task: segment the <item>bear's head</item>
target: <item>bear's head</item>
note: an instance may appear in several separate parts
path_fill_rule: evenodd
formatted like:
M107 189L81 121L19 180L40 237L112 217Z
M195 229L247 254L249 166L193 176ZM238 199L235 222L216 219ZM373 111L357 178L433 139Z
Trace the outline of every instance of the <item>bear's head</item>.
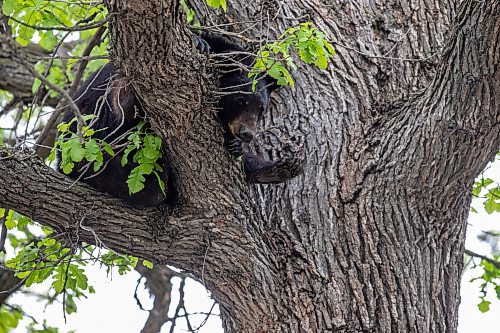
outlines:
M248 73L244 72L240 74L224 75L220 78L219 88L222 93L219 103L219 110L218 115L223 124L232 135L244 142L250 142L256 134L258 119L267 111L271 92L278 87L276 83L272 78L262 78L255 87L255 91L252 91L252 79L248 79Z

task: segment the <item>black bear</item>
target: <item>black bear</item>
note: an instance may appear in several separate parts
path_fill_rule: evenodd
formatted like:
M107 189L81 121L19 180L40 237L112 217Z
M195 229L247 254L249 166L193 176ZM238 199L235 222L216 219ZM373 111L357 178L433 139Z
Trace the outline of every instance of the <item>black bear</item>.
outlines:
M302 160L295 158L284 158L277 161L269 161L260 156L243 151L242 142L250 142L255 134L258 120L268 108L270 94L277 86L275 81L267 77L263 77L252 92L252 85L246 69L255 61L254 56L242 55L231 58L223 58L225 53L246 53L242 47L221 36L212 34L204 34L194 40L199 50L220 55L223 62L230 64L219 75L219 90L224 93L219 102L218 116L224 128L226 147L234 157L242 156L246 181L260 183L279 183L294 177L302 172ZM118 78L117 72L112 64L108 63L86 80L73 97L82 115L95 114L96 118L91 121L92 127L96 131L93 137L108 142L115 142L123 139L127 132L135 127L144 119L145 115L132 89L124 79ZM167 160L162 161L163 175L167 187L165 196L154 174L145 177L145 189L130 196L126 180L136 164L130 161L122 168L121 162L122 152L112 157L108 155L104 158L104 167L96 173L85 165L84 161L76 164L69 176L83 181L100 191L106 192L123 199L131 205L142 207L158 205L166 200L170 204L175 204L177 194L173 178ZM63 121L68 122L75 116L69 108L65 111ZM70 129L76 133L76 123L72 122ZM59 161L62 153L57 152Z

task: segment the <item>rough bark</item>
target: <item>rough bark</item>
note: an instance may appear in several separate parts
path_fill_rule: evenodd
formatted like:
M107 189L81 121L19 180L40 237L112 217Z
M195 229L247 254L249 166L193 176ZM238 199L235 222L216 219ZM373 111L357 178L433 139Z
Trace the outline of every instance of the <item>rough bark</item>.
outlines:
M275 186L246 186L238 166L222 148L221 133L205 98L211 87L203 59L192 47L176 1L164 0L144 3L137 0L119 0L108 3L111 11L118 13L112 20L112 57L141 97L154 126L165 139L182 198L179 206L173 213L164 209L134 210L113 199L59 176L25 153L2 152L0 159L0 205L17 211L87 242L101 242L116 250L185 269L201 279L219 302L226 332L456 332L463 247L472 181L500 146L500 2L492 1L442 1L433 4L423 0L331 2L307 1L231 3L224 22L246 21L257 18L270 23L271 37L303 18L317 23L337 45L336 65L323 72L308 69L296 74L297 90L282 89L275 97L273 114L267 115L256 148L274 157L287 152L306 152L306 173L287 184ZM257 27L246 32L249 39L267 31ZM199 13L205 12L199 1Z

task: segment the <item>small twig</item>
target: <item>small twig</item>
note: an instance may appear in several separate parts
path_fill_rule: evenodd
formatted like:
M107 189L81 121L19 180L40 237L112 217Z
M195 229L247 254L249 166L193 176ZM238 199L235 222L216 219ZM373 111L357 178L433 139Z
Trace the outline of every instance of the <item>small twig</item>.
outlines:
M142 275L137 281L137 282L134 293L134 299L135 299L137 304L142 311L146 311L143 306L140 300L139 299L137 292L140 285L142 281L143 277Z
M486 261L491 264L495 266L498 269L500 269L500 262L490 258L483 255L478 254L472 251L465 249L465 253L470 256L473 257L479 258Z
M7 38L8 44L11 49L17 56L15 60L17 62L24 66L34 77L39 79L42 83L46 85L60 94L66 99L69 105L75 114L77 118L77 128L79 137L81 138L83 137L82 130L84 120L80 112L78 107L74 101L68 93L68 92L54 84L38 73L27 61L17 50L17 45L13 43L12 39L9 37Z
M180 294L179 298L179 302L176 308L175 314L172 318L168 318L171 323L170 333L173 333L175 328L176 323L176 319L180 317L179 315L180 309L184 309L185 314L186 312L184 306L184 294L185 278L182 278L180 283L179 290L179 294Z
M30 25L15 18L10 16L4 15L13 21L24 26L37 30L48 31L52 31L56 30L61 31L68 31L72 32L77 31L88 30L98 28L104 25L109 21L109 17L91 24L79 26L69 27L64 26L52 27L46 27L40 26ZM92 18L90 21L98 14L94 13Z
M72 253L68 261L65 272L65 278L63 286L63 315L65 323L67 322L66 311L66 296L67 294L66 289L66 285L67 285L69 269L72 257L73 257L73 255Z
M213 303L208 313L205 313L206 317L204 319L200 324L200 325L193 330L196 331L196 332L204 326L210 317L211 316L213 315L212 312L215 307L215 305L218 303L214 302ZM194 314L193 312L192 314Z
M49 60L53 59L55 60L59 59L76 60L81 61L86 60L88 61L105 59L109 59L109 56L105 55L84 56L59 56L53 55L55 56L35 57L36 60Z
M208 241L207 247L205 252L203 260L201 276L201 280L203 284L204 287L207 288L205 282L204 277L205 265L207 256L210 246L210 241Z
M61 100L56 107L56 110L47 123L42 132L36 141L36 144L41 145L49 133L62 112L64 110L63 105L64 100ZM82 58L89 56L94 47L100 43L100 40L106 29L103 25L96 32L93 36L84 50L82 54ZM77 88L85 70L89 60L82 60L78 67L77 73L75 74L75 78L67 92L67 96L73 95ZM76 100L70 99L74 102Z

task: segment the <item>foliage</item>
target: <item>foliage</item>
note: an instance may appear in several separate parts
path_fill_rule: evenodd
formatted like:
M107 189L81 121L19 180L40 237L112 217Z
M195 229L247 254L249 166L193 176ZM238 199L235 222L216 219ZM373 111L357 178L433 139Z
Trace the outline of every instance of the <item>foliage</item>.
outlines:
M186 0L180 0L181 5L186 15L186 19L187 23L197 25L199 25L199 23L196 18L196 14L194 10L187 5Z
M490 178L485 178L482 176L477 180L475 181L472 192L473 196L475 197L484 199L483 204L484 209L489 215L495 212L500 213L500 186L498 182L496 182ZM474 212L478 212L472 207L471 210Z
M494 289L497 297L500 301L500 254L495 250L498 239L498 232L493 231L489 231L487 236L483 235L479 237L480 240L488 242L488 240L492 241L492 248L493 256L492 260L499 264L495 265L490 261L482 259L479 264L473 264L472 268L482 269L483 273L479 276L472 279L471 281L481 281L480 288L481 295L479 298L478 308L481 312L485 312L489 311L491 302L487 300L488 289L491 285ZM483 172L479 178L473 183L472 194L476 199L481 201L482 207L487 214L500 213L500 186L497 180L486 177ZM477 210L471 206L471 211L477 214ZM497 157L497 162L500 160Z
M278 41L264 45L259 52L257 60L249 74L249 78L253 78L252 89L254 90L263 72L277 80L278 85L289 85L294 87L294 82L290 74L289 69L296 70L297 67L291 55L293 50L297 52L300 59L307 64L313 64L317 67L323 70L328 66L328 59L333 57L335 53L333 46L328 41L326 35L315 27L310 22L306 22L294 27L288 29L279 37Z
M127 138L128 143L121 160L122 167L128 163L128 157L130 153L134 152L133 159L132 157L133 162L138 164L131 172L128 178L127 182L130 194L136 193L144 189L145 175L149 175L152 173L156 176L159 186L165 195L165 185L163 180L159 174L164 171L158 162L163 156L162 149L162 139L153 132L145 122L140 122L137 126L135 131L131 132Z
M62 241L52 237L52 230L45 228L41 229L44 235L36 238L31 231L27 231L28 227L34 227L36 224L29 219L11 210L7 214L5 224L8 230L16 229L28 236L21 242L13 242L13 245L18 251L16 256L6 261L5 266L15 271L17 277L23 280L26 287L30 287L34 283L41 283L51 278L53 283L51 285L57 295L64 292L66 307L65 309L68 314L76 311L76 305L73 298L86 297L84 291L93 292L93 288L89 288L87 278L82 267L86 265L82 256L82 252L78 253L71 247L64 245Z
M61 240L63 235L57 235L49 228L41 226L24 216L14 211L0 208L0 218L5 217L5 225L8 231L9 244L17 254L5 261L5 266L15 271L15 275L23 280L25 287L49 281L53 295L49 299L49 304L57 299L58 294L63 296L64 310L68 315L77 311L76 299L86 298L88 293L95 293L94 289L88 282L85 270L88 262L93 263L97 262L106 268L107 274L111 273L114 268L121 275L126 274L137 265L138 259L132 256L118 254L112 251L102 250L87 244L76 245L69 242ZM16 327L23 315L22 311L6 311L0 308L0 332L8 332L10 328ZM55 328L48 327L43 323L43 329L35 329L36 323L32 323L28 332L58 332ZM146 260L142 260L145 267L152 267L152 263Z
M491 302L486 299L487 295L487 288L491 285L494 289L496 294L496 298L500 300L500 269L491 262L486 260L482 259L478 265L474 265L473 268L477 267L482 269L483 271L482 275L479 276L470 280L472 282L478 280L482 281L480 287L480 291L483 295L479 297L481 301L478 305L478 309L482 312L488 312ZM496 255L492 258L497 262L500 262L500 255Z
M3 0L3 13L10 17L9 24L12 28L18 42L22 45L26 45L31 42L34 37L39 38L39 45L48 50L52 50L57 44L63 33L61 29L54 29L54 27L60 27L69 28L105 19L107 12L106 7L102 4L90 4L77 0L57 1L41 0Z
M226 0L206 0L207 4L211 7L215 9L222 8L225 13L227 11L227 7Z
M95 138L92 136L98 132L91 127L92 123L82 126L82 138L72 130L72 126L77 121L74 117L70 122L58 124L58 129L60 134L49 157L49 162L52 163L55 159L57 150L61 150L61 156L60 167L65 174L71 173L75 167L75 163L86 162L89 168L92 167L94 172L98 172L104 164L104 153L108 153L111 157L115 156L115 151L112 145L101 139ZM138 165L130 172L127 182L130 195L144 190L145 176L154 173L162 190L165 194L165 185L163 180L159 174L164 171L158 162L163 156L162 149L162 139L154 133L143 120L137 125L135 129L129 132L127 136L126 146L121 161L122 166L127 165L129 155L133 153L132 161ZM86 122L95 119L96 115L84 115L83 117Z
M72 172L76 163L87 161L89 166L93 166L94 172L98 172L103 165L104 157L104 151L111 156L116 155L110 144L101 139L93 138L93 135L97 132L90 126L83 125L82 130L82 137L71 130L71 126L77 122L76 117L66 123L59 123L58 128L60 134L56 141L49 157L49 162L52 163L55 159L57 150L61 150L61 157L60 166L64 173L68 174ZM95 115L82 115L85 122L96 118Z
M5 216L5 226L9 231L8 235L9 245L17 252L5 264L16 271L18 277L24 279L27 287L50 280L53 293L65 298L65 311L70 314L77 309L75 300L93 291L85 274L85 266L90 261L96 261L105 267L109 274L114 267L118 269L119 274L125 274L135 266L138 259L108 251L94 255L96 247L84 244L75 247L60 235L54 235L52 230L38 225L29 219L13 211L0 210L0 217ZM68 32L61 28L89 25L107 18L107 9L101 4L75 0L56 1L42 0L3 0L3 12L10 17L9 24L17 41L22 45L34 43L55 54L69 35L71 49L66 53L70 57L80 57L96 29ZM268 75L277 80L279 85L295 85L289 70L296 70L297 66L293 58L294 51L302 61L324 70L335 51L324 34L310 23L305 23L288 29L276 41L262 46L249 77L253 78L253 89L262 75ZM144 176L152 173L156 175L163 190L164 185L159 176L162 171L157 162L162 155L162 141L142 122L136 130L128 134L122 164L128 163L129 156L138 165L131 173L127 182L131 194L144 189ZM104 153L114 156L116 148L102 140L94 137L95 131L89 125L82 128L83 139L69 130L71 122L60 125L59 129L63 134L56 143L55 149L61 149L63 157L61 165L65 173L72 172L75 163L85 161L97 172L103 167ZM74 79L76 59L51 59L39 61L34 68L48 80L61 87L67 87ZM482 274L471 281L481 281L479 311L487 312L491 303L487 298L487 289L492 286L500 300L500 270L489 261L482 260L476 267L482 270ZM481 199L485 211L490 214L500 211L500 186L493 179L482 177L474 183L473 195ZM6 332L17 326L23 315L21 310L0 308L0 333ZM185 0L181 0L188 23L196 25L195 11L187 6ZM227 11L227 0L207 0L207 4L213 8ZM103 43L93 49L91 55L106 55L109 38L105 38ZM86 71L87 75L102 66L106 59L89 61ZM58 332L55 328L46 327L38 329L31 325L28 332ZM0 105L5 105L12 97L7 93L0 90ZM22 119L28 122L36 109L41 114L42 109L38 108L22 114ZM34 79L33 92L44 88L39 80ZM4 140L3 134L4 130L0 129L0 146ZM143 260L144 266L152 268L152 263ZM94 116L86 116L85 121L91 121ZM500 257L496 254L493 259L500 262ZM51 98L56 96L56 92L50 92ZM53 149L51 160L55 157Z
M21 312L17 310L9 310L2 308L0 308L0 333L6 333L10 331L12 329L17 327L19 323L19 322L22 318L23 317Z

